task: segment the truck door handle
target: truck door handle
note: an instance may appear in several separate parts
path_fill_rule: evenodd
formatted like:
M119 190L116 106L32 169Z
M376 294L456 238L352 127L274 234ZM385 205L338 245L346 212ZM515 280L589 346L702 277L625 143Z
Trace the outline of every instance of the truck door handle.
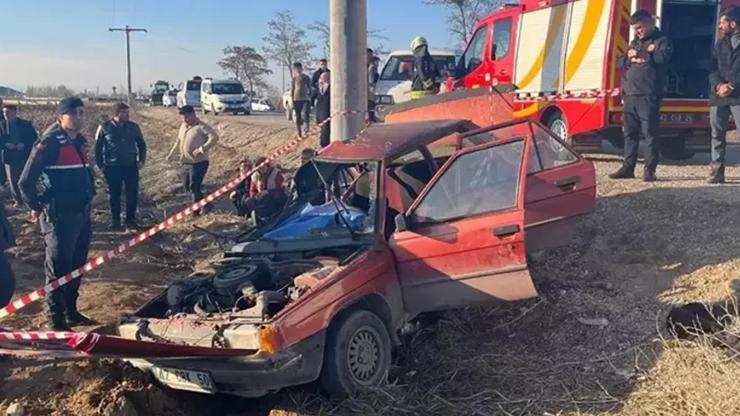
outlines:
M579 178L577 176L571 177L570 177L554 181L554 185L560 188L565 190L567 188L572 188L579 182Z
M515 234L520 231L520 228L518 224L511 224L513 225L509 225L496 228L493 231L494 236L499 237L504 237L509 236Z

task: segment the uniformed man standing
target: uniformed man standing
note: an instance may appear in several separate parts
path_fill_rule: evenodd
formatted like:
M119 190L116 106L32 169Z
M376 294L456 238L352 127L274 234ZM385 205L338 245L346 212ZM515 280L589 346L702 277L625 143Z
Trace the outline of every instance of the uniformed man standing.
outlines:
M95 154L97 166L104 174L107 183L112 217L112 223L111 228L115 231L121 231L121 195L124 185L126 192L126 216L125 220L126 228L130 231L136 231L138 227L136 217L139 183L139 169L145 163L146 155L146 145L139 125L130 121L129 106L123 103L116 103L113 107L113 117L99 126L96 135Z
M631 24L637 37L632 40L626 53L620 60L619 65L625 70L622 82L623 95L624 141L624 165L617 171L609 175L612 179L633 178L638 156L640 134L644 137L647 148L643 179L647 182L655 181L659 155L659 141L660 106L666 88L668 64L672 55L672 46L670 41L656 26L654 17L647 10L639 10L631 16Z
M417 99L438 93L441 82L441 74L434 60L428 50L428 45L427 41L424 37L418 36L412 40L411 47L414 56L416 73L413 78L411 93L411 99Z
M81 134L84 112L82 99L75 97L69 97L60 101L57 109L58 121L48 128L41 140L36 143L21 176L20 187L23 199L31 209L38 213L41 229L46 247L45 272L47 283L62 277L86 263L91 237L91 202L95 191L92 172L86 158L87 142ZM51 328L56 331L69 331L71 326L96 324L93 320L80 313L77 306L80 282L78 278L49 294L47 298Z

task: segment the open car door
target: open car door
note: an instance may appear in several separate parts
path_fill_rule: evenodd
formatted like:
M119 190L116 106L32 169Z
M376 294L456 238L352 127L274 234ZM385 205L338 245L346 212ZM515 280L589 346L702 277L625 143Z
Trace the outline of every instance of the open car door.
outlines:
M528 158L525 200L525 224L527 247L529 253L564 245L571 241L576 230L577 222L583 215L593 211L595 205L596 187L595 170L593 164L567 146L552 132L536 121L527 121L477 130L462 135L463 143L468 146L494 141L510 140L517 137L532 136L532 145Z
M529 135L502 142L489 142L459 150L448 159L424 189L405 215L397 219L397 229L389 239L389 245L395 254L406 310L413 315L428 311L458 308L473 304L498 300L512 301L538 296L527 269L524 232L526 176L533 138Z

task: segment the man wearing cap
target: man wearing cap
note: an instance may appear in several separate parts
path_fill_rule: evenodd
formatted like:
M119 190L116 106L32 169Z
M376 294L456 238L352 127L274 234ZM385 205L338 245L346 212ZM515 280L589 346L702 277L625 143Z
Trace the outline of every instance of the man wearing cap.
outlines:
M95 192L92 171L86 158L87 141L81 134L84 113L82 100L77 97L69 97L60 101L57 110L57 122L50 126L35 145L21 175L20 184L21 195L28 206L39 215L40 226L46 247L45 272L47 283L62 277L85 264L91 239L91 202ZM95 321L78 312L77 304L80 282L78 278L47 295L51 328L55 331L69 331L71 327L79 325L93 325Z
M121 231L121 195L124 185L126 190L126 214L125 223L128 230L134 231L138 229L136 218L139 182L139 168L144 164L146 157L146 147L141 130L138 125L130 120L129 107L123 103L116 103L113 107L113 117L99 126L96 135L95 154L97 166L104 174L107 183L112 217L112 230Z
M182 167L183 182L185 189L192 194L192 201L196 202L203 198L201 186L209 166L208 151L218 142L218 136L213 128L198 119L192 106L186 105L179 110L183 122L180 127L177 138L167 157L167 161L172 161L175 153L179 150Z
M37 133L31 122L17 117L17 106L9 103L2 104L2 110L5 120L1 122L3 127L0 130L0 148L3 154L4 170L8 179L12 197L15 201L15 206L20 206L23 202L18 185L19 179L31 151L31 148L38 138Z

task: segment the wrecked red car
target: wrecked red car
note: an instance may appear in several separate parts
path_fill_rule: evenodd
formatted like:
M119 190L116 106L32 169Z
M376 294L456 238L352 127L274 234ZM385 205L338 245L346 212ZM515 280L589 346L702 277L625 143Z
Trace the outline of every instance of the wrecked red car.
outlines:
M581 158L538 122L522 121L481 129L465 120L447 120L373 125L353 141L333 143L296 173L297 192L281 215L248 240L237 245L214 264L212 272L195 274L167 289L118 326L120 338L98 336L81 346L90 353L126 355L135 366L151 372L160 382L175 389L253 397L318 380L329 394L342 396L385 383L391 363L391 350L408 322L419 314L492 301L513 301L538 296L527 268L527 253L563 244L571 237L578 217L594 209L595 179L593 164Z

